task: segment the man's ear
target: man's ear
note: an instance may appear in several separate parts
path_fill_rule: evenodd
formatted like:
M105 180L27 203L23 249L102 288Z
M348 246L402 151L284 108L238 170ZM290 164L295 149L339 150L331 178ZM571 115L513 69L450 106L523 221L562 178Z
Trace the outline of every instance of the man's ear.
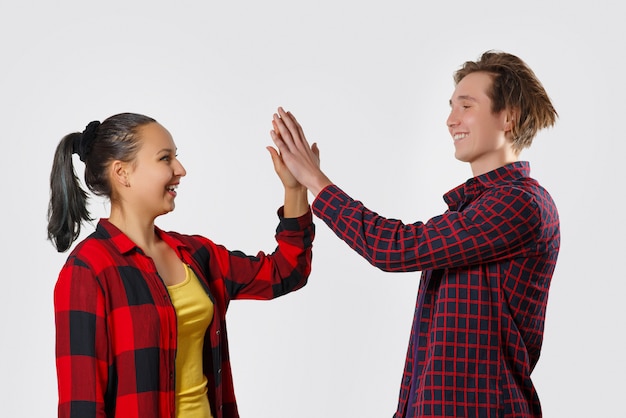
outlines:
M518 120L517 122L518 114L517 109L506 109L504 112L504 129L505 133L511 133L518 122Z

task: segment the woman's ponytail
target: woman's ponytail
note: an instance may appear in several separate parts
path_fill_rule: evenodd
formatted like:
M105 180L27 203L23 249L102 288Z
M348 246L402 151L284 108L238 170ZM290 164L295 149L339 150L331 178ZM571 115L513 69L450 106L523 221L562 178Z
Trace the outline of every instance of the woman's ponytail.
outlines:
M56 149L50 177L50 200L48 210L48 239L52 241L59 252L65 252L79 236L82 222L91 220L87 205L87 192L81 188L80 182L75 172L72 157L76 143L80 141L81 133L72 133L62 139Z

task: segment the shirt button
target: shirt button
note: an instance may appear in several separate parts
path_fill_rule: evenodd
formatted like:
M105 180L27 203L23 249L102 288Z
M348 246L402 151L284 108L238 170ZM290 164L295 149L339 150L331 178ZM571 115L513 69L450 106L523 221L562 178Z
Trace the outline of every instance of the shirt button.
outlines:
M217 374L220 374L222 370L220 367L217 372L219 373Z
M216 335L220 335L220 330L217 330L216 333Z

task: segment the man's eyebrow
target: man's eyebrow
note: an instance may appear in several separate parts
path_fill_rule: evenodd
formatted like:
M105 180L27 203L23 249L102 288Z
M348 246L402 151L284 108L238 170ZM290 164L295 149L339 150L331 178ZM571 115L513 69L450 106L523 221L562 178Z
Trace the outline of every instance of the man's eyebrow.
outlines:
M455 100L461 101L468 100L474 102L478 101L473 96L467 95L456 96ZM450 106L452 106L452 99L450 99L449 102Z

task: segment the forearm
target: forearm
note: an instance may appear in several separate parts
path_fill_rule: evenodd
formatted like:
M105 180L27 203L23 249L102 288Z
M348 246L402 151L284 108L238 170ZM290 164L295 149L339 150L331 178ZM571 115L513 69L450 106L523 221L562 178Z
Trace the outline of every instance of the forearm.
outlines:
M312 213L308 209L302 216L295 218L285 217L284 207L279 209L278 214L280 221L277 227L275 237L278 245L271 254L260 251L254 256L246 255L239 251L230 251L222 246L216 246L211 269L215 269L213 276L218 277L225 275L224 282L229 299L244 299L267 300L272 299L303 287L306 283L311 270L312 243L315 235L315 229L312 219ZM225 272L222 266L228 266Z
M313 213L326 223L337 236L372 265L384 271L414 271L422 269L421 261L419 255L419 244L423 229L423 223L405 224L399 220L383 217L365 207L362 203L351 198L335 185L322 191L312 204Z
M284 218L296 218L302 216L309 210L308 193L306 188L302 186L300 186L293 188L285 188L284 203Z

